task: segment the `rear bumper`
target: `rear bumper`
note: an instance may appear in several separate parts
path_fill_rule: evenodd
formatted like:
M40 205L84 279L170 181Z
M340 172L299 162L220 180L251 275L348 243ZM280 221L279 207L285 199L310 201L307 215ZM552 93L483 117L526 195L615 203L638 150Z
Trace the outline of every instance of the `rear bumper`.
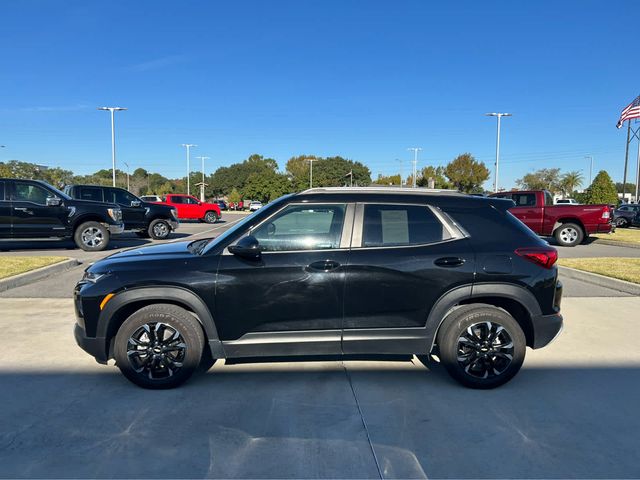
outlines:
M553 341L560 333L563 327L563 316L558 312L557 314L545 315L539 315L532 318L534 336L532 348L536 349L544 347Z
M107 227L111 235L118 235L123 233L125 228L124 224L108 224Z
M610 233L612 230L612 225L611 223L608 223L604 224L598 224L596 231L596 233Z
M74 330L74 336L77 344L86 352L93 356L98 363L107 364L108 357L105 338L99 337L87 337L84 330L80 325L76 324Z

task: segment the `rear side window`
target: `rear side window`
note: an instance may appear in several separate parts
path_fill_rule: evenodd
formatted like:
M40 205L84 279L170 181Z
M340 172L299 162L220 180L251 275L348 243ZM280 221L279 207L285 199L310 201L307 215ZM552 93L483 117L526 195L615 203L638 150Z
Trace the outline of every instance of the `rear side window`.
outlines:
M0 182L0 201L4 201L5 199L5 183L1 181Z
M167 201L171 203L178 204L183 204L183 197L177 196L169 196L168 198L167 196Z
M533 193L520 194L518 193L512 193L512 200L516 203L515 207L532 206L536 206L536 195Z
M413 205L364 205L364 218L362 247L404 246L425 244L439 242L451 238L444 226L427 206Z
M80 190L80 194L79 198L82 200L86 200L99 202L103 202L103 196L102 189L95 187L82 187L78 190Z

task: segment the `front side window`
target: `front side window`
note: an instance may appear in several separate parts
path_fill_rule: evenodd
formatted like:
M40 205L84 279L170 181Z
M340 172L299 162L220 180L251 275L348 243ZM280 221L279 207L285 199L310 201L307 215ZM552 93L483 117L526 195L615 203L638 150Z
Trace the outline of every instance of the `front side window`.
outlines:
M346 204L338 205L290 205L255 229L251 233L259 242L263 251L286 251L332 249L339 248L345 214Z
M185 197L185 202L183 203L192 204L199 204L199 201L192 197Z
M114 203L125 206L130 206L132 201L136 201L137 197L124 190L114 189L109 189L107 192L107 202Z
M425 244L439 242L452 237L433 213L427 206L413 205L364 205L364 212L363 235L362 247L404 246Z
M46 199L52 195L44 188L38 185L21 182L15 182L14 186L15 190L13 197L13 201L26 201L42 205L46 205Z

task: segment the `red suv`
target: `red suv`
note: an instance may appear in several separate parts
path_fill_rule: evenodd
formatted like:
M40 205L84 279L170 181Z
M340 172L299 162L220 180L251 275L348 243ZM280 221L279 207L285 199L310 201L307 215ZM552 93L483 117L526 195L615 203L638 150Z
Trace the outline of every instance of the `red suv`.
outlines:
M190 195L182 194L169 194L164 197L163 204L169 205L177 209L178 219L195 219L209 223L214 223L218 221L221 215L218 204L202 202Z

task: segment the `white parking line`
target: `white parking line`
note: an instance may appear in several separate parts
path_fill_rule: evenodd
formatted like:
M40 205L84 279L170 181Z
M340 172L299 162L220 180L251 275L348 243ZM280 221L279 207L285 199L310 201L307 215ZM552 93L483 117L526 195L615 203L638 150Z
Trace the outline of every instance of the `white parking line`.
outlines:
M205 234L216 230L222 228L229 227L234 224L240 221L244 218L245 218L243 215L243 217L228 223L225 222L225 224L217 226L205 231L192 234L187 237L180 238L171 240L166 243L172 243L180 241L185 241L189 239L194 236L197 236Z

